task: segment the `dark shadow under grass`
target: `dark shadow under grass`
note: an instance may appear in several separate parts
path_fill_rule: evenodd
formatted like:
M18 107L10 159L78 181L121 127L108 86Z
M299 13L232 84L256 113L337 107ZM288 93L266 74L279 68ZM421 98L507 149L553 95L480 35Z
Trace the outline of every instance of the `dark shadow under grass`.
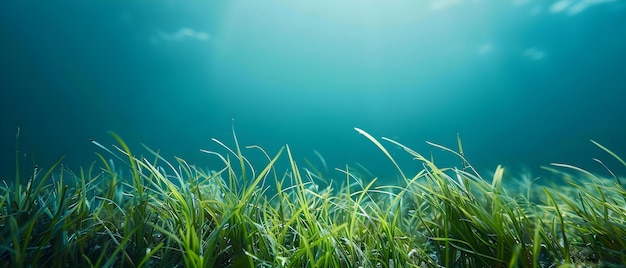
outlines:
M374 179L361 178L350 166L336 169L340 180L333 181L298 165L288 145L275 152L267 152L258 146L241 147L234 133L234 148L214 140L224 153L202 150L210 157L216 157L224 164L211 170L191 165L181 158L167 159L146 147L147 156L134 155L122 139L114 135L117 145L106 147L93 142L104 154L97 154L98 163L74 173L60 165L61 160L46 170L37 169L26 175L16 166L16 179L3 181L0 187L0 267L515 267L619 267L626 264L626 191L617 175L607 179L570 165L554 164L547 169L564 178L567 184L553 187L540 186L527 180L521 187L504 187L505 169L499 166L490 178L481 177L463 156L460 140L458 152L433 143L429 144L459 157L463 167L440 168L433 161L394 140L381 138L387 145L400 147L424 169L415 174L406 174L380 141L363 130L355 129L379 149L396 167L403 181L397 185L381 185ZM252 151L261 152L268 159L263 163L251 163L245 155ZM626 166L618 155L596 143L603 150ZM278 161L284 161L290 165L286 170L276 170Z

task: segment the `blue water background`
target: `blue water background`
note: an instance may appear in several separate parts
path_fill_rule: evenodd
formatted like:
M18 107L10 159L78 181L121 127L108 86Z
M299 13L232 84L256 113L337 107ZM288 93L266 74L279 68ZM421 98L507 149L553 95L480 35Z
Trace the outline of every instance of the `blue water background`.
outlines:
M36 163L45 168L65 154L64 163L73 170L98 160L93 152L106 153L89 142L91 138L109 147L115 142L107 131L118 133L138 154L143 153L141 142L169 157L180 156L197 165L218 169L217 158L199 152L201 148L227 153L210 138L216 138L231 146L233 121L241 145L260 145L273 155L283 144L289 144L296 160L307 159L322 167L313 149L325 157L331 176L342 177L331 169L360 163L384 180L398 177L391 164L375 146L353 129L359 127L379 138L383 136L402 142L445 166L462 166L460 161L424 143L428 140L456 149L459 132L467 158L481 171L490 171L500 163L514 170L525 166L535 173L551 162L567 163L602 171L592 158L602 158L619 173L626 174L626 170L589 142L592 138L626 157L626 1L431 1L196 1L124 2L106 1L0 2L0 178L12 178L15 165L15 136L20 127L19 158L25 163ZM401 150L385 142L393 156L410 172L421 167ZM256 164L267 162L256 149L245 151Z

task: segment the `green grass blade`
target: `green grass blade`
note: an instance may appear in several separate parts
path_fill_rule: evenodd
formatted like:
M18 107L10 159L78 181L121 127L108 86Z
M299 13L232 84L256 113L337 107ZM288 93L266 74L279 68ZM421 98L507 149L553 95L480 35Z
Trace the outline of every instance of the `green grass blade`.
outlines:
M391 161L401 175L404 180L408 179L407 178L404 174L402 170L394 159L384 146L375 138L368 133L363 130L359 128L355 127L354 129L360 134L364 136L377 146Z

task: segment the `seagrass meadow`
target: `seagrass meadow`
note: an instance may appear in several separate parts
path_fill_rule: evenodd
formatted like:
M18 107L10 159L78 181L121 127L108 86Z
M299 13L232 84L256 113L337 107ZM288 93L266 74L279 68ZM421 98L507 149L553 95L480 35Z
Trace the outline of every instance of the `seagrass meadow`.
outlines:
M122 1L0 1L0 267L206 267L417 268L462 267L626 267L626 32L626 0L420 0L214 1L210 0Z
M355 127L358 134L379 149L397 169L401 182L390 185L380 182L359 167L345 166L334 169L334 180L329 179L309 161L302 166L287 144L276 151L266 151L260 146L243 146L233 132L233 139L226 143L213 138L216 150L203 150L208 156L218 159L223 165L207 168L198 166L177 157L168 158L149 148L130 148L117 134L112 134L117 143L108 147L94 140L97 150L94 165L72 171L62 165L63 159L49 167L23 168L26 164L19 161L15 168L15 178L5 178L0 187L0 267L623 267L626 263L626 191L619 176L606 167L606 174L594 174L576 166L555 163L544 168L563 180L564 184L548 184L522 174L509 174L501 165L488 176L480 175L464 156L461 140L455 150L433 143L428 145L458 157L460 167L440 167L431 159L392 139L374 136ZM404 170L387 150L398 146L422 169L413 175ZM626 165L618 154L592 141L606 156ZM260 163L249 161L246 154L261 153L267 158Z

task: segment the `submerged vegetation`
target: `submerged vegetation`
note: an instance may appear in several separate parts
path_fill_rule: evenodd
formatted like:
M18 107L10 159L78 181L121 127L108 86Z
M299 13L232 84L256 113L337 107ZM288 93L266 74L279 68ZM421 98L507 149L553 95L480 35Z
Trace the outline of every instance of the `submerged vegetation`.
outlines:
M215 172L189 164L181 158L167 159L146 147L147 156L135 156L119 136L113 135L119 145L107 147L93 141L102 151L96 164L75 173L60 165L61 160L46 170L35 168L32 173L24 174L17 165L14 180L4 181L0 186L0 267L329 267L578 267L583 266L612 267L626 265L626 192L620 179L607 168L611 178L607 179L570 165L554 164L547 169L564 178L567 184L556 187L542 186L530 179L518 180L516 187L507 187L504 169L499 166L489 178L479 175L464 157L460 141L458 152L436 144L429 144L459 157L463 166L459 168L441 168L430 159L389 138L377 139L361 129L355 129L377 147L395 165L402 180L400 184L382 185L376 178L362 177L359 170L348 166L335 170L341 179L333 181L323 177L312 167L299 167L288 145L275 152L267 152L257 146L240 147L235 135L233 147L214 140L225 152L202 151L224 163ZM389 146L399 146L423 168L415 174L407 174L387 151ZM252 164L245 155L251 151L261 152L268 160L260 165ZM597 143L598 147L626 166L618 155ZM280 171L278 161L288 162L289 168Z

